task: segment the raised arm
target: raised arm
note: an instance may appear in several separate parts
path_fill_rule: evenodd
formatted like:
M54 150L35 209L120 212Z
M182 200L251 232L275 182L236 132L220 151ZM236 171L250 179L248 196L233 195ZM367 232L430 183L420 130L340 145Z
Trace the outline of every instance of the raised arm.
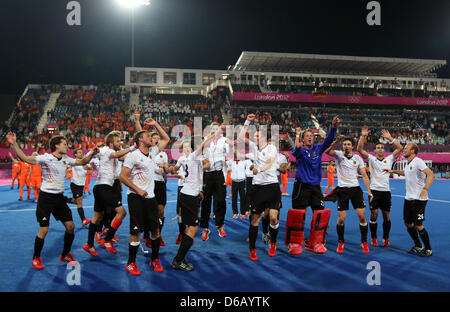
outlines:
M322 152L330 146L331 146L336 134L338 125L340 124L340 120L338 116L335 116L332 121L332 126L327 136L322 144L321 148Z
M194 151L196 157L202 154L204 146L208 146L214 138L215 138L218 133L212 132L207 138L207 139L203 141L201 145Z
M382 131L381 129L382 134L382 137L386 139L390 142L395 145L396 148L393 153L394 160L398 158L403 149L403 147L399 141L395 139L394 140L388 130L383 129Z
M364 149L364 147L365 141L369 133L368 126L364 125L366 126L363 126L361 132L361 136L358 142L357 149L357 150L364 159L366 159L370 156L369 155Z
M160 137L159 144L158 142L158 147L160 151L164 150L170 140L170 138L164 130L155 120L151 118L147 118L145 121L145 125L147 125L155 127Z
M83 166L88 164L91 160L93 156L99 153L99 151L98 147L93 148L91 151L86 154L84 158L80 160L78 159L76 159L75 164L75 166Z
M136 131L141 131L142 129L142 127L140 123L140 113L138 109L137 108L134 112L135 123Z
M15 158L14 157L9 151L8 153L10 158L13 163L16 164L18 163L18 160Z
M383 169L383 172L386 174L396 174L402 176L404 176L405 175L404 170L397 170L387 169Z
M29 156L25 155L18 145L16 140L16 136L15 133L9 132L6 137L7 138L7 142L11 144L13 149L16 154L21 160L30 164L37 164L35 156Z
M238 137L238 142L242 142L243 140L246 144L250 143L248 142L249 140L245 137L245 133L247 133L248 129L248 127L250 124L255 118L255 114L249 114L247 117L247 119L240 131Z
M336 140L333 142L331 146L327 148L324 152L330 156L334 157L336 153L335 154L335 150L334 150L337 144L341 142L344 138L345 136L343 135L339 135Z

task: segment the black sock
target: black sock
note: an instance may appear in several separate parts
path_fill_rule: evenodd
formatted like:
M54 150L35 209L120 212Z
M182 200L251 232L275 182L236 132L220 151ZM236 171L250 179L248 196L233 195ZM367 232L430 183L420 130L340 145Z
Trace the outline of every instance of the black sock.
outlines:
M149 239L150 237L150 235L149 230L144 230L144 231L143 235L144 239Z
M193 239L189 236L185 234L183 234L183 237L177 254L175 258L176 262L180 262L184 260L186 255L193 243Z
M407 230L414 242L415 246L420 247L422 247L422 245L419 239L418 233L416 229L413 227L409 228L407 228Z
M44 243L45 240L40 238L37 236L36 235L34 247L34 252L33 259L41 257L40 256L41 250L43 249Z
M419 233L420 237L424 244L426 250L431 250L431 247L428 233L424 227L421 232L420 230Z
M367 242L368 226L367 222L365 225L361 225L360 223L361 240L362 243Z
M74 234L71 234L67 232L65 232L64 239L64 246L63 250L62 255L63 256L67 255L70 251L74 238Z
M345 225L343 224L341 225L337 224L336 227L338 238L339 242L344 242L344 237Z
M256 247L256 241L258 233L258 226L254 226L250 225L249 230L249 243L250 249L255 249Z
M268 233L268 229L270 221L268 216L264 216L262 219L262 227L263 233L267 234Z
M383 238L389 238L390 228L391 230L391 221L389 220L383 222Z
M101 233L104 225L103 222L104 221L99 221L101 222L97 224L95 229L94 232L96 232ZM91 223L92 225L92 222Z
M152 245L152 260L159 258L159 252L161 239L159 236L158 238L151 241Z
M84 211L82 207L78 208L77 209L78 213L82 221L86 218L85 217Z
M180 234L183 235L185 230L185 224L181 223L178 223L179 231Z
M277 238L279 227L279 222L278 224L273 227L270 223L269 231L270 233L270 240L272 243L276 243L277 242ZM274 228L275 227L277 228Z
M136 256L139 248L139 244L135 246L129 244L129 253L128 264L135 262L136 262Z
M89 225L88 234L88 241L87 243L91 248L94 244L94 240L96 231L98 227L98 225L91 222Z
M108 231L105 238L105 242L110 241L112 240L117 230L112 227L111 226L108 230Z
M372 239L377 238L377 221L370 221L369 224L370 228L371 236Z
M163 218L159 218L159 222L160 234L164 225L164 223L165 217L161 217Z

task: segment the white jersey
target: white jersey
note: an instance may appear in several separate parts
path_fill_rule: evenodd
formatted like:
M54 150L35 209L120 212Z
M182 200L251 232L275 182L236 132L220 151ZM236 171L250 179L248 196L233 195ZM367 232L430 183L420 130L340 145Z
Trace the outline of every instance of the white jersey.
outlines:
M94 156L89 163L93 168L94 169L97 171L98 171L99 165L99 159Z
M97 169L98 173L97 181L96 181L95 185L106 185L113 186L116 172L116 169L118 165L118 158L111 158L110 155L115 152L115 151L107 146L103 146L98 154L93 157L99 158L99 165Z
M123 164L124 167L131 168L130 179L134 185L147 192L146 198L154 198L154 185L155 171L156 165L150 152L147 156L144 154L138 149L128 154ZM128 187L127 195L132 193L137 194L132 188Z
M71 182L76 185L79 186L84 186L86 181L87 171L84 167L85 166L74 166L72 169L73 176Z
M188 155L186 163L183 165L186 172L186 174L183 187L180 192L187 195L194 196L198 196L200 192L203 188L203 162L204 156L200 155L196 156L194 151Z
M180 179L179 177L178 181L178 186L183 186L184 184L184 178L186 174L185 167L185 166L187 163L187 156L183 154L178 160L175 166L179 168L178 173L178 175L182 176L183 178Z
M428 168L423 160L417 157L415 157L412 161L405 166L404 171L405 175L406 193L405 200L428 200L428 198L424 199L420 199L420 194L425 184L426 175L423 171Z
M244 181L246 177L245 170L245 161L240 161L230 160L226 162L228 170L232 170L230 176L232 181L239 182Z
M362 159L359 155L353 154L352 157L348 158L345 156L343 151L335 151L336 166L337 170L338 184L339 187L355 187L360 186L357 177L359 173L359 169L366 168Z
M156 164L163 164L168 163L168 157L166 153L164 151L160 151L154 158ZM155 181L158 181L165 182L162 168L160 168L157 166L156 165L155 177Z
M114 179L116 180L119 179L119 178L123 164L123 162L119 160L117 162L116 170L114 175Z
M224 137L222 137L218 139L216 143L214 141L210 143L210 145L207 152L207 158L209 159L210 163L210 168L204 171L208 172L223 170L226 159L227 152L228 154L229 152L229 147L227 143L226 142L227 139Z
M370 169L370 189L380 191L390 191L389 174L384 173L383 169L391 169L395 161L392 154L389 156L380 160L374 156L369 154L368 161Z
M267 146L260 151L254 142L249 142L249 148L250 152L254 154L254 164L258 171L265 165L269 157L274 160L270 168L263 172L259 172L254 176L253 181L253 185L265 185L269 184L278 183L278 180L276 172L277 170L277 166L276 162L277 152L276 148L271 144L267 144Z
M251 165L253 164L252 160L248 159L246 159L245 162L245 169L246 177L252 177L253 179L253 172L254 171L250 170Z
M55 194L60 194L64 193L64 184L67 167L75 165L76 160L65 155L60 159L56 158L53 154L45 153L47 154L36 156L36 163L41 166L42 176L43 181L40 189L44 192Z
M282 164L287 164L288 162L285 155L281 154L282 153L278 153L277 156L276 160L277 166L276 168L279 169ZM277 171L277 175L278 177L281 173L281 172L277 170L276 173Z

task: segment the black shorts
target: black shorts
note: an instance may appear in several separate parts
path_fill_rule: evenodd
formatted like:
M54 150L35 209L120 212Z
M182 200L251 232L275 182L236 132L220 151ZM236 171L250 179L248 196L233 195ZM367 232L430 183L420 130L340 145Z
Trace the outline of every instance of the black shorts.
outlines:
M71 183L70 186L71 192L72 190L73 198L78 198L83 196L84 185L82 186L77 185L73 183Z
M180 201L181 215L182 223L189 226L199 226L199 222L200 200L198 196L193 196L182 193L180 193Z
M406 224L413 224L417 226L421 226L423 222L424 220L425 222L425 210L427 202L428 201L418 200L405 200L404 203L403 217Z
M323 210L324 206L323 195L321 190L320 185L312 185L300 182L301 181L296 181L293 186L292 201L292 208L297 209L305 209L309 206L311 206L312 210Z
M384 211L389 212L391 209L392 204L391 201L391 192L389 191L383 191L371 190L371 191L373 195L373 199L371 203L370 202L370 198L368 198L370 207L370 210L373 210L380 209Z
M50 214L52 214L56 220L63 222L73 221L71 211L66 202L66 197L62 194L53 194L40 191L37 204L36 215L37 220L41 227L48 227L50 219Z
M143 198L136 194L132 193L128 195L128 207L130 219L130 235L136 235L146 230L152 231L159 228L159 223L157 203L155 198Z
M119 179L115 179L114 182L113 186L113 190L118 196L121 201L122 199L122 188L121 183Z
M363 197L363 193L361 187L357 186L358 187L339 187L339 190L337 195L338 199L338 211L345 211L349 209L349 202L350 200L354 209L360 208L364 208L366 207L365 202Z
M101 212L110 213L118 207L122 206L121 199L118 193L114 192L113 187L105 184L95 185L93 189L94 199L95 197L94 206L94 211Z
M164 182L160 181L156 181L154 182L155 184L154 191L156 200L158 205L163 205L165 206L167 201L166 186L166 185Z
M266 208L280 210L281 206L281 191L278 183L272 183L274 184L262 185L253 185L249 195L250 197L250 208L252 213L260 214L265 211Z

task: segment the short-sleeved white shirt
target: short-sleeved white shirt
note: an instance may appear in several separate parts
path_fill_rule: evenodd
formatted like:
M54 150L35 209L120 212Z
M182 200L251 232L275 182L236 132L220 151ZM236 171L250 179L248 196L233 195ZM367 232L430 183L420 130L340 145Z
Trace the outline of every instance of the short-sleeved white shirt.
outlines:
M391 169L395 161L392 154L387 157L380 160L376 157L370 154L369 155L368 160L370 171L370 189L380 191L390 191L389 174L384 173L383 169Z
M183 178L179 178L178 181L178 186L183 186L184 184L184 180L185 174L186 176L185 166L187 163L187 156L183 154L178 160L175 166L179 168L178 173L178 175L182 176Z
M351 158L348 158L345 156L343 151L335 151L335 156L337 172L338 182L338 187L355 187L360 186L357 177L360 168L366 168L362 159L359 155L353 154Z
M86 181L87 171L88 170L83 167L85 166L74 166L72 169L73 176L71 182L76 185L79 186L84 186Z
M203 163L204 155L195 155L195 152L193 152L188 155L186 163L183 165L185 170L186 174L184 182L183 187L180 192L187 195L194 196L198 196L200 192L203 188Z
M128 154L122 166L131 169L131 172L129 177L133 184L134 184L141 189L147 192L146 198L154 198L154 183L155 171L156 165L150 152L147 156L144 154L138 149ZM137 194L132 188L128 187L127 195L132 193Z
M254 158L254 165L258 170L266 164L268 158L272 158L274 160L270 168L263 172L258 172L253 178L253 185L265 185L269 184L278 183L278 180L276 172L277 170L277 165L276 158L278 153L277 152L276 147L271 144L269 144L261 150L259 150L256 144L250 141L249 145L249 149L252 154L253 152Z
M107 146L103 146L100 150L98 154L93 156L99 159L99 165L97 169L98 173L97 181L96 181L95 185L106 185L113 186L116 172L116 169L118 165L118 158L111 158L110 155L115 152L115 151Z
M423 160L417 157L415 157L412 161L405 166L404 171L405 175L406 193L405 200L428 200L428 198L424 199L420 199L420 194L425 184L426 175L423 171L428 168Z
M64 183L65 179L66 171L69 166L74 166L76 161L74 158L69 157L65 155L60 159L56 158L53 154L46 153L46 154L36 156L36 163L40 165L42 173L42 184L40 189L45 192L55 194L60 194L64 193Z
M154 158L156 164L161 163L168 163L168 158L167 154L163 151L160 151ZM164 177L162 173L162 168L160 168L157 166L156 165L155 177L155 181L160 181L164 182Z

